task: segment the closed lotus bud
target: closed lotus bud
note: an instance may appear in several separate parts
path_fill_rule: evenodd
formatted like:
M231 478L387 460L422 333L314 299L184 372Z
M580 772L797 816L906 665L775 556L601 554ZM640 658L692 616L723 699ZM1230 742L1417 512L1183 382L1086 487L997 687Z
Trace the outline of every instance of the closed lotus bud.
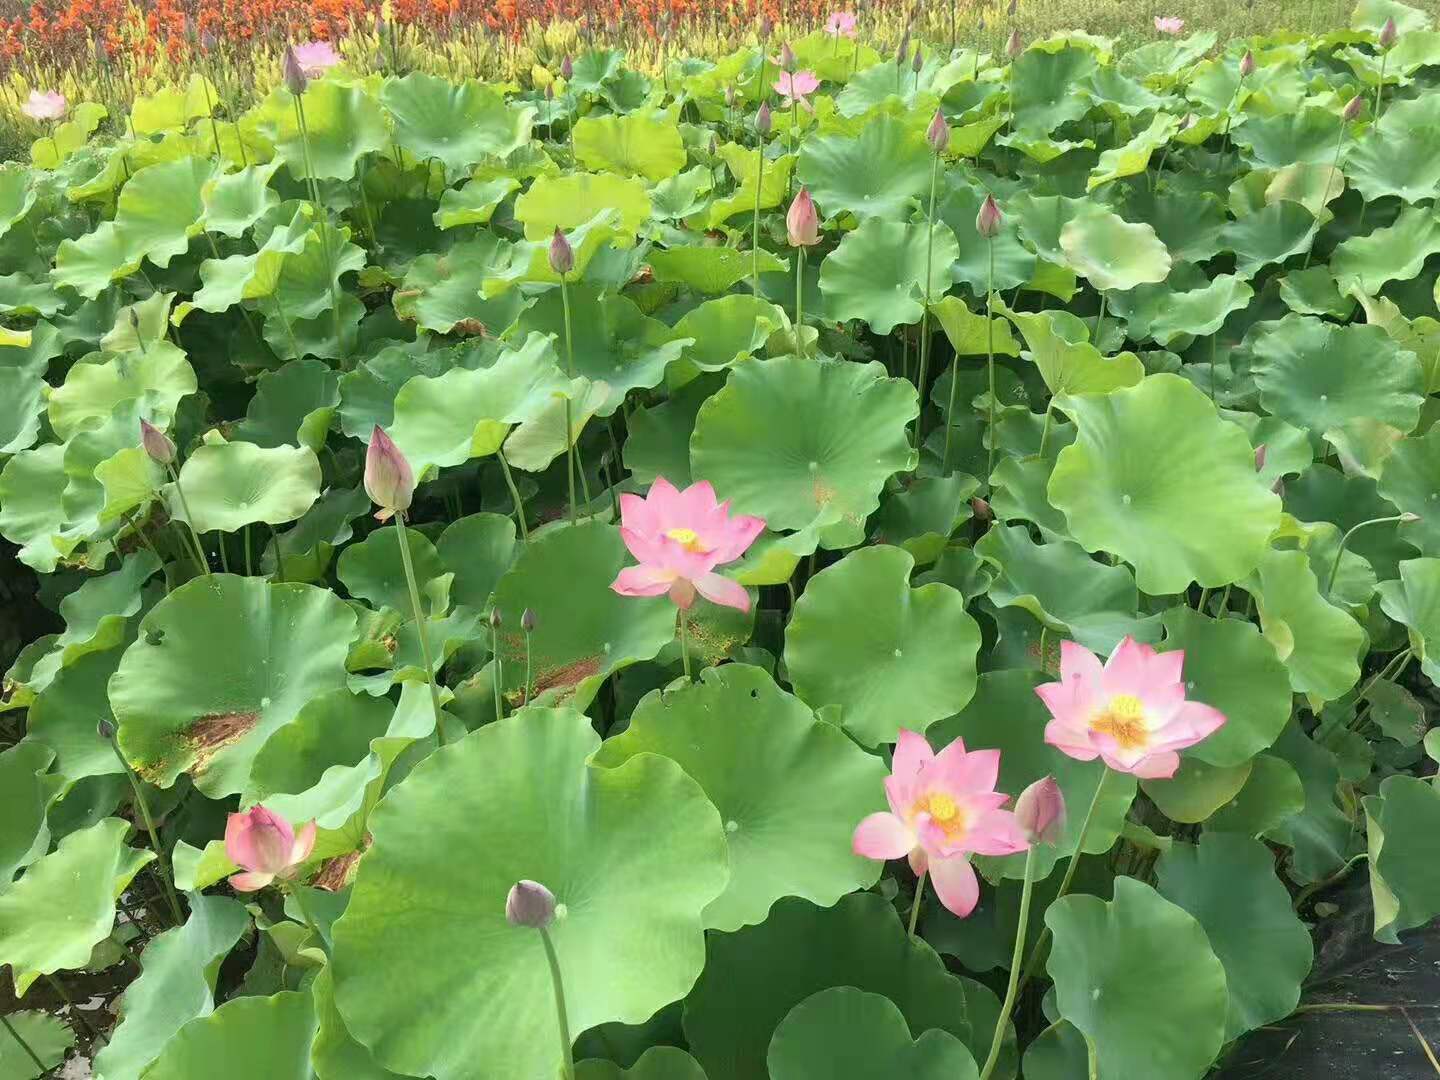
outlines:
M819 225L818 218L812 199L806 187L802 186L787 213L786 221L789 243L795 247L806 247L816 245L819 240L818 229Z
M1239 66L1239 74L1242 79L1247 77L1253 73L1256 65L1252 51L1247 50L1243 56Z
M1003 220L1003 216L992 195L987 195L977 215L976 222L977 231L983 238L992 239L999 234Z
M288 90L296 96L303 94L308 84L308 80L292 46L287 46L284 55L282 64L283 78Z
M907 26L900 39L896 54L896 61L897 67L902 67L908 62L909 56L909 28Z
M526 607L522 613L521 620L521 627L524 632L528 634L534 631L536 624L536 615L532 608Z
M767 102L762 102L755 119L755 128L758 134L764 137L770 133L772 126L772 120L771 111Z
M1364 99L1359 95L1354 95L1347 103L1342 113L1344 121L1353 121L1359 118L1363 113L1365 104Z
M489 617L489 624L492 629L497 630L502 626L503 620L500 608L492 608Z
M1018 11L1018 0L1010 0L1007 10L1008 17L1013 19L1016 15Z
M366 492L375 504L388 511L403 511L409 508L413 499L414 479L410 465L394 441L376 424L367 450L363 481Z
M790 44L787 42L782 45L779 61L781 68L789 73L795 71L797 64L797 58Z
M545 97L547 101L553 101L555 95L554 90L554 83L546 84L545 91Z
M100 737L108 741L114 738L116 730L114 724L110 720L102 719L97 723L97 731Z
M735 87L731 84L727 84L725 88L724 95L727 108L733 108L736 100L736 92Z
M1053 776L1047 776L1028 786L1017 799L1014 810L1017 823L1033 843L1056 844L1064 833L1066 821L1066 809L1063 795L1058 784Z
M560 70L561 77L568 82L573 76L573 65L571 57L568 54L563 58Z
M1420 515L1410 512L1405 512L1400 515L1400 523L1413 523L1421 520Z
M993 520L993 511L988 501L980 497L976 496L971 498L970 503L973 513L977 521L984 523L988 523Z
M141 444L147 455L156 462L163 465L170 465L175 457L176 448L174 443L166 434L141 418Z
M927 140L935 154L943 154L948 147L951 135L949 127L941 110L937 108L926 134Z
M987 24L983 12L978 17L977 30L982 33L985 31Z
M1254 458L1255 468L1257 472L1263 471L1268 451L1267 444L1262 443L1254 449Z
M922 71L924 63L922 46L918 42L914 51L912 63L912 70L916 75Z
M1006 50L1007 54L1012 60L1020 56L1023 51L1023 43L1017 28L1012 30L1007 41Z
M768 41L773 29L773 24L768 15L762 15L759 25L758 32L758 38L761 43Z
M543 884L530 880L521 880L512 887L507 897L505 908L506 919L512 926L544 929L553 923L556 905L555 897Z
M573 250L563 231L557 227L552 238L548 252L549 264L554 272L563 276L571 272L574 266L574 255Z
M1382 48L1388 49L1394 45L1398 37L1398 30L1393 17L1387 19L1381 30L1379 37L1379 43Z
M718 151L718 142L716 137L712 132L708 145L708 152L711 157L716 156Z

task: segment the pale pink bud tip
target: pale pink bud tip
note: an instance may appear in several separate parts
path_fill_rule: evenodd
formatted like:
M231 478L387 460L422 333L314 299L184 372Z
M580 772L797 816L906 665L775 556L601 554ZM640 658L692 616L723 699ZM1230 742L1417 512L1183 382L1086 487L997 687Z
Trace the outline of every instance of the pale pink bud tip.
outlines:
M160 430L143 419L140 421L142 445L147 455L156 462L163 465L167 465L174 461L176 447L172 440Z
M806 187L802 187L791 205L786 217L787 231L790 244L795 247L806 247L816 245L819 240L819 222L813 201Z
M941 110L937 109L927 131L927 140L936 154L943 154L948 147L951 135L949 127Z
M1017 58L1023 51L1023 45L1018 30L1012 30L1007 43L1007 55L1012 59Z
M762 103L756 115L755 122L756 131L762 136L768 135L772 127L772 115L768 103Z
M574 266L574 255L573 250L563 231L557 227L550 243L548 255L550 265L553 271L562 276L572 271Z
M1014 810L1017 822L1033 843L1056 844L1063 834L1066 822L1066 809L1063 794L1054 776L1047 776L1028 786L1018 798Z
M785 43L782 47L780 58L780 64L783 69L787 71L793 71L797 63L797 58L792 48L789 43Z
M1254 449L1254 458L1255 468L1257 472L1263 471L1267 456L1268 451L1267 444L1262 443Z
M1364 110L1365 102L1361 96L1355 94L1346 105L1343 111L1343 118L1347 121L1353 121L1359 118L1362 114Z
M1388 49L1394 44L1398 37L1398 29L1393 17L1387 19L1382 28L1379 38L1379 42L1382 47Z
M1248 50L1243 56L1239 68L1239 73L1241 78L1245 78L1254 73L1256 63L1252 52Z
M544 929L554 921L556 905L555 897L543 884L530 880L521 880L512 887L507 897L505 908L506 919L512 926Z
M987 195L977 215L976 222L976 229L983 238L992 239L999 234L1003 220L1003 216L992 195Z
M410 465L392 439L377 425L374 429L367 451L364 478L364 489L375 504L388 511L404 511L412 504L414 477Z
M563 58L560 71L562 78L568 81L573 77L573 63L571 58L568 54Z
M917 42L912 61L912 73L919 74L923 69L924 64L922 47Z
M289 46L285 51L282 63L283 78L287 88L291 93L297 96L303 94L308 84L308 80L293 46Z
M988 523L993 520L993 511L990 502L976 495L969 501L976 520L983 524Z

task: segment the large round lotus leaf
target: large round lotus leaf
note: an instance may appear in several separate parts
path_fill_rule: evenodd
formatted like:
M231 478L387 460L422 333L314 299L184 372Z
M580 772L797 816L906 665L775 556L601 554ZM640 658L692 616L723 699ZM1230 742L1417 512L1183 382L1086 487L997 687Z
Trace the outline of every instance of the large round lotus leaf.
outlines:
M47 852L51 835L46 825L46 812L63 778L45 776L56 753L48 746L30 738L0 753L0 886L8 887L16 872Z
M1398 933L1430 922L1440 911L1440 862L1433 857L1434 839L1440 826L1440 790L1417 777L1394 775L1382 782L1378 794L1364 798L1369 846L1370 878L1375 914L1375 937L1381 941L1398 945Z
M80 431L110 417L116 406L128 399L140 397L145 401L144 413L156 427L167 428L180 401L197 389L195 372L181 350L168 342L161 342L142 354L128 354L99 362L78 363L70 369L64 383L50 394L47 409L48 419L58 438L65 440ZM104 354L93 354L98 360Z
M1248 781L1252 765L1251 761L1228 767L1210 765L1192 755L1182 758L1179 768L1172 778L1144 780L1142 788L1164 815L1173 821L1185 824L1197 824L1204 821L1220 808L1231 803Z
M420 328L447 334L456 330L473 335L501 335L507 331L527 305L527 298L517 290L508 290L492 298L481 297L483 282L511 257L505 240L493 234L483 233L476 237L456 244L444 253L423 253L412 262L400 287L394 295L396 314L403 319L413 320Z
M623 176L640 176L653 183L680 173L687 160L681 134L676 122L663 113L651 111L638 111L626 115L586 116L575 122L572 137L576 161L591 171L616 173Z
M243 905L230 897L192 895L189 899L190 915L185 925L162 932L146 947L143 973L127 988L120 1002L122 1019L94 1061L97 1074L111 1080L136 1080L172 1037L190 1020L207 1015L214 1009L214 985L223 960L250 925L250 916Z
M58 1018L41 1010L9 1012L6 1019L40 1061L46 1071L59 1065L76 1039L75 1033ZM0 1077L4 1080L36 1080L51 1073L37 1069L34 1059L7 1031L4 1038L0 1038Z
M1187 756L1215 766L1238 766L1274 743L1289 718L1292 704L1291 689L1284 664L1278 659L1274 648L1251 623L1232 619L1213 619L1183 605L1165 612L1166 639L1161 651L1184 650L1183 672L1188 698L1213 706L1226 716L1226 725L1186 752Z
M458 82L414 71L402 78L385 80L380 99L395 122L393 138L398 146L422 160L439 159L450 178L459 178L469 167L490 156L503 157L529 141L535 110L530 106L509 106L500 90L471 79Z
M950 281L950 266L960 252L953 232L943 223L928 225L869 217L843 238L838 248L821 263L819 282L829 316L836 321L865 320L875 334L888 335L897 325L917 323L923 315L926 297L937 298L945 293ZM927 279L927 252L930 271Z
M1068 222L1060 231L1060 245L1070 267L1099 290L1128 290L1142 284L1163 282L1171 271L1171 256L1150 225L1128 223L1110 211L1084 214Z
M1420 558L1399 563L1400 580L1383 582L1379 587L1382 609L1389 616L1408 628L1411 649L1420 661L1425 674L1434 682L1440 685L1440 558Z
M61 500L66 484L63 444L48 443L18 453L9 459L0 473L0 533L19 547L18 559L24 564L43 573L53 572L59 559L73 549L75 542L60 535L65 527L65 515Z
M202 1075L213 1080L311 1080L310 1050L317 1024L313 1000L310 992L284 991L268 997L244 996L230 1000L210 1014L189 1022L166 1044L158 1057L144 1073L145 1080L191 1080Z
M1076 1080L1088 1074L1088 1051L1085 1038L1073 1025L1061 1020L1042 1031L1026 1048L1023 1060L1023 1075L1026 1080Z
M1343 169L1347 179L1369 202L1394 195L1409 205L1433 199L1436 188L1440 183L1440 163L1431 151L1440 126L1432 119L1415 115L1397 104L1387 109L1381 121L1356 140L1347 154ZM1415 104L1427 110L1430 106L1421 99Z
M1419 274L1430 256L1440 251L1440 222L1430 208L1405 207L1391 226L1375 230L1367 235L1351 237L1337 246L1331 258L1330 267L1342 293L1348 294L1353 286L1368 294L1377 294L1391 280L1408 281Z
M64 837L55 851L34 862L14 885L0 895L0 964L10 965L17 996L22 996L39 974L86 967L94 946L109 936L114 926L117 899L140 869L156 857L155 852L125 845L131 824L113 816Z
M853 893L826 909L795 898L780 901L764 924L733 933L709 936L704 970L685 1003L684 1028L692 1052L711 1080L770 1080L766 1059L772 1036L793 1008L820 990L844 985L888 998L900 1009L912 1033L919 1036L938 1028L961 1040L975 1056L987 1054L999 1011L998 999L980 983L950 974L939 956L922 940L909 938L892 904L874 892ZM1009 1075L1003 1056L999 1075Z
M1292 689L1325 700L1337 699L1357 683L1361 672L1357 663L1366 639L1365 631L1351 616L1325 599L1304 552L1293 550L1267 550L1258 567L1257 574L1245 587L1254 594L1263 632L1286 668Z
M316 451L323 445L339 399L339 374L329 365L314 358L289 362L279 369L262 374L257 381L256 391L247 408L245 420L235 428L234 438L265 447L275 447L290 444L308 447Z
M1225 1040L1291 1015L1299 1001L1301 986L1310 971L1314 952L1309 932L1294 912L1290 892L1276 875L1274 855L1262 842L1232 833L1210 833L1201 837L1198 846L1176 842L1162 855L1156 867L1159 895L1184 909L1200 923L1212 949L1224 967L1230 997Z
M1001 767L997 790L1016 796L1031 783L1048 775L1055 777L1070 811L1064 831L1055 844L1036 847L1033 878L1042 881L1061 859L1073 852L1083 817L1106 770L1101 761L1080 762L1044 742L1042 733L1051 716L1034 689L1047 679L1042 671L1009 668L980 675L975 696L964 710L930 729L927 737L940 748L961 737L968 749L1000 749ZM1130 775L1110 772L1104 792L1086 839L1085 852L1102 855L1114 845L1136 793L1136 780ZM1024 873L1025 854L986 861L1000 870L1006 878L1021 879Z
M734 294L706 301L691 310L674 325L674 337L693 339L683 355L701 371L719 371L760 352L771 334L785 326L788 320L781 308L759 297L742 294ZM727 249L679 249L687 251Z
M843 134L812 136L802 141L796 177L807 187L826 218L847 211L861 217L876 216L897 224L910 208L910 201L928 190L934 157L919 131L895 117L881 114L871 118L858 136Z
M1292 111L1288 110L1277 115L1247 117L1244 122L1233 127L1231 134L1236 145L1245 148L1257 164L1276 169L1298 162L1329 167L1335 160L1337 135L1347 122L1332 109L1315 106L1306 106Z
M303 96L305 128L303 134L292 95L282 87L273 91L260 108L261 129L274 144L276 155L284 161L291 175L298 180L309 177L347 181L354 177L360 159L369 153L386 150L392 138L385 110L364 85L347 85L335 80L312 81Z
M1013 101L1013 126L1018 130L1044 135L1066 122L1082 118L1091 106L1090 97L1077 91L1076 83L1084 80L1099 67L1092 48L1069 45L1057 40L1055 48L1028 49L1015 59L1010 72L1010 89Z
M1182 593L1193 580L1210 589L1234 582L1255 568L1280 517L1280 500L1256 478L1253 450L1242 429L1221 420L1203 392L1179 376L1159 373L1111 394L1069 396L1058 403L1077 422L1077 440L1060 452L1048 486L1049 502L1065 513L1072 534L1086 549L1112 551L1133 564L1140 591L1153 595Z
M1227 223L1220 232L1224 247L1234 252L1237 276L1251 278L1260 270L1273 263L1283 263L1292 256L1308 249L1313 239L1316 219L1309 209L1299 202L1279 200L1256 212Z
M409 593L396 528L389 527L375 530L362 542L348 546L342 553L336 567L336 575L351 596L365 601L375 608L387 607L400 612L407 618L413 617L413 606ZM420 532L406 527L404 531L422 605L426 604L428 584L445 573L435 546ZM438 614L430 597L429 613Z
M1112 390L1137 384L1144 375L1144 368L1136 355L1127 351L1108 357L1087 340L1075 340L1065 332L1071 328L1064 312L1020 313L1000 304L998 309L1020 329L1029 350L1023 355L1034 363L1052 395L1080 393L1107 393Z
M388 794L368 822L374 844L365 855L347 911L334 928L335 997L349 1030L389 1069L444 1079L537 1076L560 1065L551 981L537 933L506 923L506 893L518 879L538 880L553 891L561 912L550 930L563 974L571 1032L613 1021L639 1023L689 990L705 961L701 913L725 887L727 858L722 823L699 786L673 762L647 753L611 770L587 764L599 741L586 718L568 710L529 709L480 730L428 757ZM488 1003L479 1023L473 1006L476 1000Z
M372 1054L351 1035L335 1004L333 986L333 968L327 964L314 979L311 986L317 1018L317 1027L311 1050L311 1064L316 1080L410 1080L377 1064Z
M887 998L846 986L823 989L795 1006L775 1030L766 1059L772 1080L876 1080L911 1077L915 1080L973 1080L979 1071L968 1049L953 1034L934 1027L913 1040L903 1012Z
M436 548L442 569L454 575L449 595L455 604L482 610L487 608L495 585L512 564L516 555L516 527L513 519L492 513L477 513L451 522L440 536Z
M1375 478L1361 475L1347 476L1329 465L1317 463L1307 468L1297 479L1286 479L1284 495L1286 511L1302 522L1332 522L1343 533L1360 523L1375 518L1396 516L1398 508L1379 493ZM1391 526L1368 527L1355 532L1349 539L1347 550L1365 558L1382 581L1398 577L1398 562L1413 556L1414 548L1403 537L1413 528L1424 525L1420 522L1398 528ZM1395 448L1407 456L1416 441L1403 439ZM1403 468L1397 465L1391 477L1398 477ZM1386 465L1397 460L1393 451Z
M1319 434L1357 419L1375 419L1407 433L1416 426L1424 399L1421 367L1414 353L1401 349L1379 326L1352 324L1341 326L1312 317L1292 314L1276 323L1268 323L1254 339L1251 348L1255 358L1252 369L1263 407L1274 415Z
M853 552L812 579L797 602L786 630L785 665L798 695L813 707L839 706L839 723L865 747L894 741L902 727L917 731L963 708L975 691L975 658L980 645L980 628L966 611L963 594L939 582L912 589L908 583L915 559L902 548L879 544Z
M706 1080L705 1073L690 1055L683 1050L672 1046L652 1046L627 1070L612 1062L598 1059L577 1062L575 1072L576 1080Z
M1272 754L1260 754L1254 758L1245 784L1232 800L1209 817L1204 826L1207 831L1232 832L1257 837L1279 827L1290 818L1302 812L1305 805L1305 793L1298 774L1288 762Z
M1398 525L1398 535L1428 556L1440 556L1440 426L1435 426L1425 435L1399 440L1386 460L1378 480L1378 493L1401 511L1417 515L1418 520ZM1356 535L1357 541L1364 533ZM1380 529L1390 526L1376 526Z
M159 603L141 622L139 639L128 648L110 684L110 701L119 725L119 741L131 765L148 781L168 788L182 772L190 772L202 793L217 798L244 790L255 754L272 733L292 720L311 697L344 685L346 657L356 615L331 591L297 583L271 584L261 578L215 575L192 580Z
M1154 1080L1192 1080L1204 1074L1224 1044L1229 1003L1225 970L1209 944L1204 927L1196 919L1135 878L1121 877L1115 879L1114 900L1108 903L1089 895L1070 895L1050 905L1044 918L1054 937L1046 967L1055 981L1057 1012L1087 1036L1096 1048L1100 1074Z
M170 515L179 520L188 520L197 532L236 532L254 523L282 524L300 518L319 498L322 479L321 467L315 453L307 448L284 446L264 448L245 442L205 444L196 449L181 468L178 483L165 486Z
M743 364L732 370L725 386L701 405L690 444L693 477L711 481L720 497L732 500L737 512L762 516L773 531L832 526L821 536L824 547L850 547L862 540L865 519L878 507L880 492L889 476L915 467L906 427L918 414L916 391L909 381L887 377L882 364L818 361L793 356Z
M836 727L817 720L803 703L778 688L765 670L737 663L704 670L701 682L666 691L653 691L638 704L624 733L607 741L595 757L596 766L615 766L645 752L670 757L699 783L725 823L732 872L726 891L706 908L703 921L710 930L731 931L763 920L779 897L799 896L825 907L855 889L869 888L879 876L881 865L854 855L848 843L856 821L884 807L882 762L861 750ZM796 792L810 793L797 801Z
M494 589L494 605L504 620L500 640L504 692L518 701L525 681L525 637L518 623L526 607L535 612L536 628L530 636L532 679L530 700L548 704L570 701L578 708L585 707L608 675L634 662L651 659L675 636L675 607L666 597L642 598L620 596L609 587L630 559L617 528L597 521L551 531L526 545L513 566L500 578Z
M549 240L557 228L567 232L590 219L596 207L603 206L619 211L621 233L637 234L651 215L651 202L643 179L622 177L611 173L578 173L560 176L541 176L515 201L514 218L524 225L526 237L531 240Z
M726 293L735 284L751 276L756 268L756 253L728 247L704 246L687 246L665 249L652 249L647 256L654 282L664 284L680 284L709 295ZM768 251L761 250L758 254L758 271L762 274L789 272L789 263ZM764 302L759 296L739 294L727 299L743 299L758 303Z
M950 269L952 280L968 286L972 294L982 299L992 282L995 291L1010 290L1028 282L1036 275L1037 256L1019 240L1018 219L1011 215L1002 220L1000 233L991 240L980 237L975 221L986 194L983 189L962 184L955 186L948 195L943 195L936 211L937 217L951 228L959 244L960 254ZM992 253L994 261L993 279L989 268Z

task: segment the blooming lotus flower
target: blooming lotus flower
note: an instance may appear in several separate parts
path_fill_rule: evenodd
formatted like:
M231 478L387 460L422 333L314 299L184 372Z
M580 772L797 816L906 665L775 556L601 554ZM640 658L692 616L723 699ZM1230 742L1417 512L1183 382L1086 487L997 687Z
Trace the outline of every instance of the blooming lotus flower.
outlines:
M1043 739L1074 759L1086 761L1099 757L1113 770L1148 778L1170 778L1181 764L1177 751L1200 742L1227 722L1224 715L1210 706L1185 699L1186 687L1181 676L1185 654L1180 650L1161 653L1126 636L1103 666L1096 654L1071 640L1061 642L1061 680L1035 688L1054 718L1047 725Z
M806 247L818 244L819 240L818 230L819 223L813 200L806 187L802 185L786 215L787 234L790 245L794 247Z
M375 425L367 451L363 481L365 490L373 502L381 508L380 520L386 520L396 512L402 512L410 507L413 496L414 484L413 471L398 447L382 428Z
M814 72L806 69L796 72L781 72L773 87L787 103L797 103L808 111L814 111L807 95L818 89L819 81Z
M857 18L855 14L849 11L836 11L829 16L825 25L825 30L838 39L842 36L854 39L857 34Z
M295 61L307 79L321 78L326 71L340 62L340 57L330 43L323 41L309 41L292 47L291 51Z
M65 115L68 105L64 95L56 91L45 91L32 90L26 101L21 107L22 113L38 122L57 120Z
M1183 19L1176 17L1167 17L1155 16L1153 21L1156 30L1162 34L1177 35L1183 31L1185 23Z
M265 887L277 878L289 878L309 857L316 842L317 826L313 820L304 826L297 836L289 821L258 804L244 813L232 813L228 816L225 833L225 852L230 861L241 867L243 872L229 877L229 884L238 891L254 891Z
M657 477L645 499L633 494L620 495L622 539L640 565L622 569L610 588L625 596L656 596L666 593L681 610L691 608L697 592L715 603L748 612L751 599L742 585L713 571L716 566L739 559L765 526L761 518L743 515L729 516L730 501L718 503L710 482L700 481L680 491L662 477Z
M966 751L963 740L957 739L936 755L922 735L902 729L894 753L891 776L884 783L890 811L873 813L859 823L852 838L853 852L864 857L887 860L906 856L917 875L928 872L942 905L961 918L973 911L979 896L979 882L969 860L970 854L1007 855L1025 850L1030 845L1014 814L1002 808L1010 797L994 791L1001 759L999 750Z

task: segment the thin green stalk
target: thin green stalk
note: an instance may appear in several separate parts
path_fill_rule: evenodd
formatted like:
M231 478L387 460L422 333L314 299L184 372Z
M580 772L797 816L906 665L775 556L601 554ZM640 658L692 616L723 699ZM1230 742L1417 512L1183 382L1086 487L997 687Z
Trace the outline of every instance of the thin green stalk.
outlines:
M920 874L917 882L914 897L908 921L907 934L911 939L915 938L919 912L928 875L928 868Z
M164 560L160 555L158 550L131 513L127 511L122 515L127 523L143 544L156 558L163 569L164 565ZM166 593L168 596L171 590L168 575L163 575Z
M765 142L763 134L759 134L757 145L758 164L757 169L757 182L754 213L752 223L752 293L756 296L760 296L759 277L759 258L760 254L759 235L761 208L761 198L763 190L763 176L765 160ZM762 77L764 63L762 49Z
M194 517L189 507L182 488L177 470L171 464L166 466L168 473L175 488L176 494L186 518L186 524L200 571L205 575L211 575L211 570L198 534L193 525Z
M0 1013L0 1023L31 1060L38 1070L36 1076L44 1076L50 1069L36 1053L26 1040L21 1036L6 1015Z
M1013 1011L1018 995L1018 982L1027 929L1033 889L1032 875L1036 846L1033 842L1027 851L1018 917L1018 925L1013 947L1006 994L996 1025L990 1050L978 1080L989 1080L998 1062L1008 1021Z
M283 553L279 536L273 524L269 524L269 529L275 551L276 565L276 572L275 583L283 583L285 579L283 560Z
M797 249L796 294L796 315L795 332L797 352L802 358L806 355L806 350L803 332L803 280L806 257L806 248L802 246Z
M556 951L547 929L539 926L538 931L541 937L550 971L557 1015L562 1058L562 1075L565 1080L574 1080L574 1070L572 1042L568 1020L562 976Z
M1382 54L1379 76L1375 96L1375 122L1377 127L1383 115L1383 99L1382 95L1389 50L1387 48Z
M503 720L503 664L499 649L498 621L492 615L491 624L490 644L492 655L492 679L495 713L496 722Z
M525 680L522 692L522 708L528 704L528 697L532 681L532 633L528 629L524 631L525 641Z
M394 517L402 563L417 629L417 635L428 680L437 737L443 743L450 742L441 704L438 685L431 657L426 624L409 550L403 512L397 511Z
M1094 336L1094 342L1097 349L1103 352L1101 345L1100 337L1107 304L1107 293L1102 290L1100 293L1100 304L1095 325Z
M682 671L687 681L691 680L691 668L688 637L688 612L682 607L679 611L679 635L682 657Z
M1214 405L1216 398L1216 372L1217 354L1219 329L1210 336L1210 363L1208 375L1208 387L1210 400Z
M987 423L989 444L987 460L987 477L994 472L994 460L997 437L995 429L996 386L993 335L994 257L993 239L987 239L988 257L986 309L987 327L987 374L988 382ZM1044 445L1042 436L1041 452L1043 453ZM1050 408L1047 404L1047 420Z
M1203 613L1205 609L1206 603L1209 597L1210 591L1208 587L1203 587L1196 606L1196 611Z
M1327 180L1320 206L1322 210L1329 201L1329 194L1337 171L1347 127L1347 121L1342 118L1331 167L1327 176ZM1308 268L1314 252L1314 239L1318 237L1320 226L1318 217L1312 228L1312 237L1310 246L1307 250L1302 266L1302 270Z
M215 104L210 91L209 80L202 74L201 78L204 89L212 134L215 144L216 158L223 158L218 132L218 127L215 118Z
M72 1015L76 1021L92 1039L100 1040L101 1034L77 1006L64 986L56 976L42 972L42 976L57 996L61 998L70 1009Z
M1228 603L1232 586L1228 583L1222 592L1217 609L1217 617L1223 617L1228 608Z
M217 540L217 547L219 554L223 572L229 574L231 571L228 560L228 555L225 543L225 532L217 530L216 534Z
M160 841L142 786L118 744L118 738L112 729L108 741L130 784L136 805L139 809L152 846L158 858L167 894L167 899L177 926L183 924L185 920L175 889L169 856Z
M569 500L569 519L572 526L576 524L577 518L575 472L575 439L572 426L572 407L568 389L564 409L565 431L565 439L567 446L567 481ZM561 274L561 287L565 334L567 378L574 379L573 345L567 275Z
M1359 530L1368 526L1380 524L1405 522L1413 519L1414 515L1400 514L1369 519L1356 524L1343 534L1332 563L1327 579L1324 595L1328 598L1332 592L1338 573L1343 555L1352 536Z
M1047 401L1038 451L1038 456L1044 457L1053 422L1053 397ZM993 449L991 459L993 465Z
M940 157L939 153L933 153L932 160L929 206L927 221L927 243L924 294L924 309L922 313L918 381L919 412L916 419L916 441L918 446L922 437L922 423L926 399L925 394L930 348L929 322L931 298L931 279L933 264L933 245L935 230L935 211L936 189Z
M252 554L250 540L250 528L248 524L242 528L242 543L244 548L245 576L253 576Z
M522 500L502 448L497 453L506 485L511 495L515 516L522 541L528 543L528 532Z
M327 216L320 198L318 181L312 164L307 123L303 106L302 95L293 95L302 142L304 162L312 194L312 201L316 211L326 266L331 303L332 329L338 346L341 336L339 300L336 277L332 271L334 264L331 247L330 229Z

